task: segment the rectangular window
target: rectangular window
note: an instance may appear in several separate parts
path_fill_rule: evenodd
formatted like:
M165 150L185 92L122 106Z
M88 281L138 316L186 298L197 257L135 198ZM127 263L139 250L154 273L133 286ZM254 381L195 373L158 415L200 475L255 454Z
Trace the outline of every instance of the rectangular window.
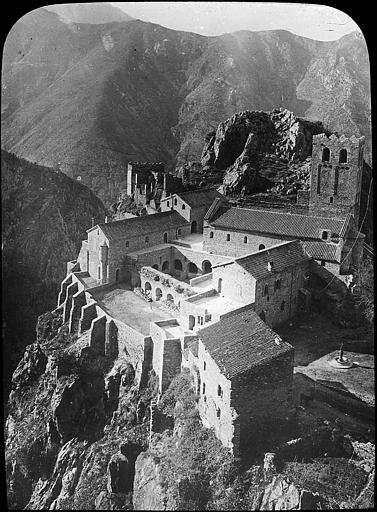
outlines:
M129 241L126 241L125 245L127 249L129 246Z
M226 241L230 241L230 234L227 234L226 239Z
M217 409L217 417L220 418L221 416L221 409L219 409L221 408Z
M204 372L206 369L206 363L204 360L203 365Z
M206 390L206 386L204 381L203 383L202 390L202 394L205 395Z
M324 260L321 260L321 266L324 266L325 268L325 264L326 265Z
M220 385L218 385L218 393L217 391L218 396L223 397L223 391Z

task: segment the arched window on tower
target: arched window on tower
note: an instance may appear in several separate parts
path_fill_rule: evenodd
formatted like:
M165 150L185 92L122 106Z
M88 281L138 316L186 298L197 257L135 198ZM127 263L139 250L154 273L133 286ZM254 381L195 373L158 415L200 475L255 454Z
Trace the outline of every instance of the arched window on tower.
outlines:
M323 232L322 230L322 234L321 238L324 240L327 240L328 238L328 233L325 229Z
M345 149L341 149L339 153L339 162L340 164L347 163L348 156L347 154L347 150Z
M326 147L324 147L322 153L322 162L329 162L330 158L330 149Z

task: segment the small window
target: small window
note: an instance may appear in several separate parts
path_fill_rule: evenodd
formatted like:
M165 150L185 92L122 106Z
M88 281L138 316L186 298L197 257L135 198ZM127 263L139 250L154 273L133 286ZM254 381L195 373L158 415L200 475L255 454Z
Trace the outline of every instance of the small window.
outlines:
M245 235L243 240L246 245L248 241L247 236L246 237Z
M182 210L185 210L186 206L185 204L182 204Z
M129 246L129 241L126 241L125 245L127 249Z
M182 234L182 232L180 228L178 228L177 232L179 238Z
M167 201L167 207L171 206L170 205L170 201Z
M202 390L202 394L205 395L206 389L206 385L204 381L203 383Z
M264 296L268 296L268 286L267 283L264 287L264 291L263 294Z
M325 267L326 265L325 261L323 260L321 260L321 266Z
M218 396L223 397L223 391L220 385L218 385L218 390L217 392Z
M329 199L329 203L332 204L333 204L333 197L330 197Z
M330 149L326 147L324 147L322 153L322 162L329 162L330 158Z
M285 301L282 301L280 308L281 311L284 311L285 309Z
M347 150L345 149L341 149L339 153L339 162L340 164L345 163L347 163Z
M212 230L210 233L210 238L212 239L214 237L214 233Z
M203 365L204 372L206 369L206 363L204 360Z
M226 239L226 241L230 241L230 234L227 234Z
M321 236L323 240L327 240L328 238L328 233L327 231L323 231L322 234L322 236Z
M265 245L264 244L260 244L258 249L260 250L264 250L265 249Z
M145 239L145 243L149 243L149 236L146 236Z
M174 201L174 205L177 205L177 198L175 198Z
M220 418L221 418L221 410L219 407L217 410L217 417Z

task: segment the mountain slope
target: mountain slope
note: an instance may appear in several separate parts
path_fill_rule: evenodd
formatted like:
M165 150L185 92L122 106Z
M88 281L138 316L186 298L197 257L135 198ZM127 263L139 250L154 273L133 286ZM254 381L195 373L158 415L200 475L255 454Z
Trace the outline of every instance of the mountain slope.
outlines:
M66 262L75 258L86 231L91 225L92 216L97 222L104 219L105 210L101 201L86 187L72 180L63 174L18 158L2 150L2 223L3 245L3 318L4 364L6 384L26 344L33 342L35 324L38 315L55 307L59 285L65 274Z
M62 4L50 5L46 6L46 9L59 15L63 21L68 22L80 23L101 24L117 21L127 21L133 19L122 10L108 3L92 2L94 3L84 3Z
M125 167L129 160L163 161L171 168L188 160L199 160L203 137L223 120L242 110L269 110L282 106L294 111L298 116L321 120L333 131L370 137L370 102L368 53L363 37L353 34L334 42L319 42L297 36L285 31L252 32L244 31L212 37L177 31L137 20L99 25L63 23L56 14L40 9L28 14L14 26L6 41L3 68L3 86L2 144L5 149L44 165L58 167L72 177L79 177L103 199L110 203L125 184Z

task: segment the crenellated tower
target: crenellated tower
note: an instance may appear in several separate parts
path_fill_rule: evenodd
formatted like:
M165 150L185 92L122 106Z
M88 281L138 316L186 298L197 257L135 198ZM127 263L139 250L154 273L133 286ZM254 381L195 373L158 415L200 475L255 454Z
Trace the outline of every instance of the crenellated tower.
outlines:
M323 216L337 218L344 218L348 213L352 214L357 226L359 218L363 160L363 152L365 137L358 138L354 136L347 138L343 135L339 137L333 134L329 138L325 134L313 135L310 196L309 201L309 214L315 216Z

